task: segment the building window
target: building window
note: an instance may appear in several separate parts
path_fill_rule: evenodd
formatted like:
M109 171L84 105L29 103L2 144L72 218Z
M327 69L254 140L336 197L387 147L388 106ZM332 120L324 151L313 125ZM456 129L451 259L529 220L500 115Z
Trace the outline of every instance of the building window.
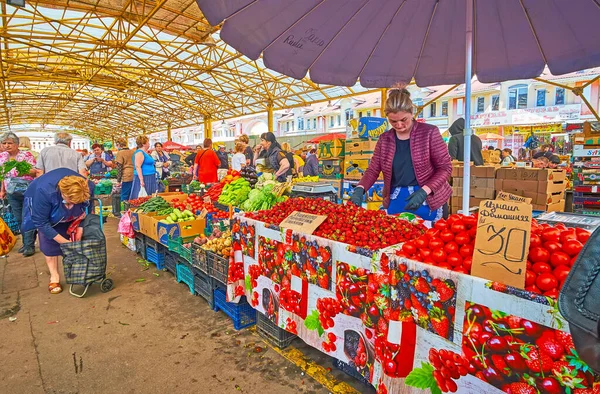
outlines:
M420 99L415 99L413 102L419 112L417 116L418 119L422 119L423 117L423 113L422 108L421 108L423 104L423 100L419 98Z
M329 125L330 127L334 127L334 116L330 116L330 121Z
M366 115L367 117L371 117L371 111L367 111Z
M539 89L541 90L537 90L536 102L536 106L539 107L544 107L546 104L546 90L544 89Z
M447 101L443 101L442 103L441 110L441 116L448 116L448 103Z
M349 120L354 118L354 117L352 109L346 109L345 112L345 119L347 123Z
M591 85L587 85L583 90L583 96L589 103L591 100Z
M432 117L432 118L437 116L437 105L435 102L430 104L430 117Z
M458 98L460 99L457 99L457 115L459 115L459 116L464 114L464 102L462 98Z
M498 111L499 109L499 95L493 95L491 99L492 99L491 110L494 111Z
M565 103L565 89L563 88L556 88L555 93L555 105L564 105Z
M514 109L522 109L527 108L528 92L527 85L514 85L508 89L509 103L509 110Z
M313 120L313 129L315 129L316 131L317 127L317 120L315 117Z
M304 120L303 118L299 118L298 121L298 130L304 130Z
M359 111L358 114L359 119L362 118L363 115L361 114L363 114L362 111Z
M337 115L337 125L340 126L341 126L341 115Z
M483 97L479 97L477 98L476 111L477 113L481 113L485 111L485 98Z

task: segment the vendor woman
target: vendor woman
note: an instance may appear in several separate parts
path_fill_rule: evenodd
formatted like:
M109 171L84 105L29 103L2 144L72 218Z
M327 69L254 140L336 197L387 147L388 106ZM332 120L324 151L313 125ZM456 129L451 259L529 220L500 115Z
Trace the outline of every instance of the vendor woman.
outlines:
M351 197L351 202L360 206L366 190L370 189L382 172L384 177L383 204L389 214L398 214L404 212L411 212L428 221L435 221L447 215L448 200L453 192L448 182L452 171L451 158L437 126L416 122L413 115L415 107L406 89L392 89L389 94L385 107L385 113L392 128L380 136L369 166Z
M25 193L22 232L38 230L39 234L39 247L45 258L50 274L50 281L48 289L51 294L56 294L62 292L58 268L58 257L63 255L59 244L71 242L71 236L76 240L80 240L82 235L82 227L77 227L72 235L67 232L73 222L84 217L91 197L93 196L94 184L76 172L66 168L58 168L43 175L32 182Z

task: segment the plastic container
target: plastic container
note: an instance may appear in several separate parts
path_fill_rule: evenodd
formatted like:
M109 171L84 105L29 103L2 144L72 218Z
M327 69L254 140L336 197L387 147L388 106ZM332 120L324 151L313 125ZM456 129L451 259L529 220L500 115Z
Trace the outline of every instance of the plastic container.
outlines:
M281 349L283 349L290 345L292 341L297 337L293 334L279 327L262 313L257 312L257 317L256 328L258 333L262 338L266 340L271 344Z
M200 271L206 275L208 275L208 265L206 251L199 245L195 243L192 243L192 266Z
M146 236L140 233L136 233L135 236L135 243L136 253L140 255L145 261L146 259Z
M213 252L207 251L206 252L208 263L208 275L225 286L227 284L229 263L229 259L221 256Z
M188 286L192 295L196 294L195 293L194 284L194 276L192 272L192 267L187 263L180 260L176 266L176 279L178 283L182 283L182 282Z
M165 268L166 262L166 251L160 251L158 252L153 248L147 245L146 250L146 256L145 258L146 260L155 264L158 270L162 270Z
M177 274L177 265L179 258L179 256L174 252L166 252L164 260L164 268L168 271L175 275Z
M251 307L243 296L239 303L232 303L226 302L226 291L219 287L214 290L214 310L217 311L221 310L233 320L235 330L239 330L254 325L256 322L256 310Z
M371 386L371 384L367 378L359 373L353 366L338 359L333 359L333 365L338 369L342 371L348 375L354 378L360 382L365 385Z
M169 238L168 243L168 250L176 253L180 255L183 259L189 263L192 263L192 255L191 248L187 248L182 245L188 243L192 243L196 236L189 236L187 237Z
M212 280L207 274L202 272L196 268L192 267L192 272L194 276L194 290L196 294L205 299L208 303L211 309L214 309L214 297Z
M103 185L99 183L99 184L96 185L94 189L94 195L98 196L99 195L110 195L112 192L112 187L113 189L112 183L110 186L106 185Z

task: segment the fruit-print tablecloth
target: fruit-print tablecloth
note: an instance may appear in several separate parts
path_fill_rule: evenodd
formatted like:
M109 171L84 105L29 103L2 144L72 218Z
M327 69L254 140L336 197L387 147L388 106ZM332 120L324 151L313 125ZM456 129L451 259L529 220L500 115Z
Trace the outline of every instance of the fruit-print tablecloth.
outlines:
M282 328L297 335L308 344L352 366L382 393L408 393L420 391L474 393L562 393L583 394L600 392L600 379L578 358L566 322L560 314L554 300L502 285L396 256L394 247L375 252L353 249L346 244L277 228L269 228L263 223L239 216L232 223L234 248L237 252L231 262L229 270L228 299L235 302L244 294L250 304Z

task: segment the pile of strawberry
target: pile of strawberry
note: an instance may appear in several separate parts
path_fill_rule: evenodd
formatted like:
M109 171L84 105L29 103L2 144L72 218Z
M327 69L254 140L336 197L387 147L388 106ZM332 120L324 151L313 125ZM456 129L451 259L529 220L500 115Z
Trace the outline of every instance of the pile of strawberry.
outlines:
M525 289L534 293L556 298L580 252L590 236L589 230L575 228L568 228L562 223L552 226L548 224L539 224L534 220L532 224L530 242L530 246L527 265Z
M344 205L335 204L322 199L304 198L291 198L286 201L278 204L269 210L246 213L246 217L264 222L268 225L278 225L294 211L328 216L326 220L319 226L313 234L325 238L356 246L375 250L410 240L421 236L425 231L425 227L420 224L414 224L393 216L388 216L384 211L368 210L350 204Z
M427 230L424 235L414 240L404 243L401 250L396 253L399 256L437 266L466 274L470 273L475 241L475 237L477 230L477 215L473 216L466 216L458 214L453 214L446 220L442 219L435 223L434 228Z

